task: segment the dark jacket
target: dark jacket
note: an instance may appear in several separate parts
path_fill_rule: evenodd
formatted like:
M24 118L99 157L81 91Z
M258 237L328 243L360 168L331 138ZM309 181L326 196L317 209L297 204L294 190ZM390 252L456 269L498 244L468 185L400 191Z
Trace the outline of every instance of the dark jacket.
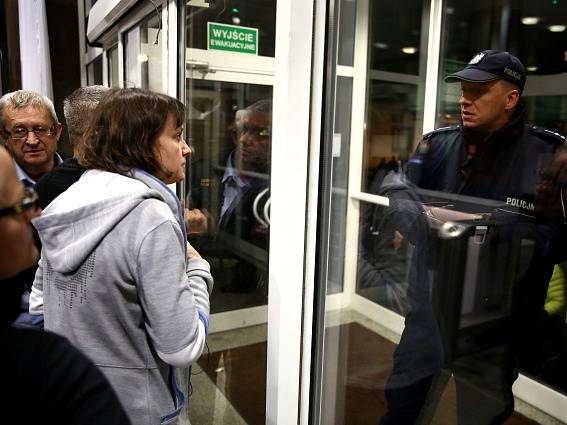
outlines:
M557 133L525 123L523 105L520 108L507 125L493 133L487 140L478 144L478 152L473 160L467 160L467 145L476 141L476 135L463 129L460 125L439 129L425 135L407 165L408 179L421 188L503 201L509 205L518 207L529 215L534 215L535 189L540 180L540 172L559 146L565 145L566 139Z
M432 254L428 223L421 199L414 185L407 181L402 173L390 172L384 178L377 190L377 195L388 196L389 206L377 206L374 211L371 225L368 233L362 235L363 250L358 268L359 289L374 287L379 303L406 316L405 329L395 353L395 362L394 369L388 383L389 388L407 386L424 377L434 374L442 365L443 359L441 341L431 302L432 276L428 269L432 260ZM401 242L393 244L397 231L402 238Z
M499 201L502 207L480 212L490 212L492 222L496 225L480 249L476 283L486 284L495 300L510 299L510 308L502 308L495 302L486 305L486 311L501 311L510 315L510 320L503 321L507 327L498 327L478 334L478 349L500 345L513 346L516 353L520 353L530 341L529 334L537 316L542 308L553 265L561 260L565 231L562 223L541 220L537 217L536 192L544 167L553 157L556 150L566 143L563 137L548 130L525 124L523 110L521 106L510 122L483 142L478 143L476 154L472 159L467 157L468 145L477 141L475 134L466 131L460 126L439 129L425 135L407 165L407 177L421 189L464 195L483 200ZM435 302L426 299L458 283L439 280L440 266L442 275L448 277L447 270L454 269L458 250L453 251L443 242L431 240L424 246L436 248L416 255L427 255L433 281L432 294L422 277L409 281L408 297L411 308L406 316L404 332L397 350L394 369L389 386L407 385L426 376L426 372L453 358L445 359L447 352L438 352L438 331L430 319L441 317L435 310ZM428 324L432 343L430 347L423 343L424 324ZM459 260L466 258L468 238L463 238ZM437 323L441 326L441 337L446 340L444 324ZM509 297L500 288L512 289ZM514 248L521 258L513 257ZM436 238L436 232L430 232L430 238ZM476 346L476 342L469 340L470 347ZM443 258L439 258L444 245ZM425 195L423 202L429 201Z
M205 257L238 260L225 262L233 265L227 273L218 272L218 281L220 289L228 291L251 291L267 284L268 249L269 243L269 228L259 222L254 215L254 204L257 197L256 210L262 218L264 207L269 198L269 179L258 176L249 179L247 188L236 198L221 218L221 213L224 197L224 189L223 178L227 161L216 167L204 160L192 164L191 172L191 188L187 198L188 208L208 209L213 224L207 234L189 235L189 242Z
M35 187L35 189L38 194L40 207L44 208L48 205L58 196L78 180L86 170L78 162L76 158L72 157L63 161L60 165L44 175L39 179Z
M53 333L27 329L15 329L3 323L0 329L3 346L1 357L3 367L2 382L6 389L3 399L3 423L39 423L85 425L90 424L131 424L114 391L100 370L83 354L62 337ZM31 391L32 397L26 397Z
M410 282L420 276L426 277L426 265L425 258L428 229L425 213L420 199L402 173L392 171L384 177L381 184L375 191L377 195L389 197L389 206L378 205L374 207L365 227L361 232L361 251L358 262L357 285L358 290L368 295L383 306L403 315L407 314L411 307L408 301L408 287Z

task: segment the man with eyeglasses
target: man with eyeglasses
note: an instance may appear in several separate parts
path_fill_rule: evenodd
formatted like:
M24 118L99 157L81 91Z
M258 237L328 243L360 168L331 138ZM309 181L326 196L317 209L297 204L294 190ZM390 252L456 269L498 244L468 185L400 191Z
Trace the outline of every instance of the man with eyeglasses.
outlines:
M271 100L261 99L236 112L235 121L229 128L231 139L231 149L221 170L208 170L200 164L193 164L192 177L191 206L210 213L212 223L206 233L201 235L193 235L191 241L203 251L205 256L209 252L216 256L222 251L222 255L229 257L235 254L237 259L230 271L230 282L221 283L221 290L228 292L252 292L264 286L267 276L263 267L257 265L267 263L267 253L269 238L269 217L266 217L266 204L269 200L269 177L270 167L272 104ZM246 261L244 257L254 257L256 261Z
M62 159L56 151L62 127L58 120L53 104L48 98L31 91L20 90L5 94L0 99L0 136L14 163L18 179L27 187L34 187L39 178L52 170L61 163ZM16 325L27 326L34 326L27 312L27 302L28 294L25 289L24 285L31 286L35 273L35 266L10 279L19 282L22 287L22 313L16 321Z
M15 162L18 177L27 186L34 186L37 180L44 174L50 171L63 161L56 151L62 128L59 122L52 102L47 98L31 91L21 90L3 95L0 99L0 134L7 148Z

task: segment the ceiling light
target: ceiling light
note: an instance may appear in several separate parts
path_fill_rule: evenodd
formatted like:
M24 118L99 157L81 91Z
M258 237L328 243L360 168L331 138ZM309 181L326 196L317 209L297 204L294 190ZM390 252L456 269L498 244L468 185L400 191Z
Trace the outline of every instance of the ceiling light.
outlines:
M386 49L390 46L388 44L380 42L376 42L372 45L374 45L374 47L381 49Z
M548 27L549 31L554 32L563 32L565 31L567 27L564 25L552 25Z
M235 25L239 25L241 21L239 17L235 16L233 16L232 19L233 24Z
M415 54L417 52L417 48L415 47L407 46L409 47L404 47L401 49L403 53L408 54Z
M149 58L148 55L147 55L143 53L139 53L137 57L138 62L148 62Z
M527 25L536 25L540 20L540 18L536 17L528 16L530 17L523 17L521 20L522 24Z
M526 69L528 72L533 72L537 71L538 67L536 66L530 66L526 67Z

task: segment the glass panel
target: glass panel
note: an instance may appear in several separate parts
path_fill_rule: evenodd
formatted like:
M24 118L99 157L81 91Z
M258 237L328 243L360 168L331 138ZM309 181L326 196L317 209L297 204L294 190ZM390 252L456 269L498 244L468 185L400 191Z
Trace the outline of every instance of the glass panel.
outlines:
M109 86L112 87L120 87L119 76L118 51L118 45L109 49L107 54Z
M354 45L356 13L356 0L340 0L340 7L339 37L338 60L338 65L353 66L354 58Z
M437 122L439 127L460 123L460 84L448 84L443 81L444 76L462 68L478 52L489 48L506 50L517 56L526 66L527 80L522 97L528 122L563 134L567 133L567 82L565 78L567 67L565 48L567 44L567 6L564 2L528 0L517 2L486 0L466 3L449 0L445 6L441 59ZM521 372L567 394L567 328L564 306L565 296L558 304L553 300L554 294L565 293L565 283L558 265L547 295L547 301L543 303L545 292L529 306L539 314L532 313L532 325L526 327L522 345L519 351ZM532 172L541 170L544 158L529 164ZM510 185L500 181L492 181L503 191L510 191ZM548 279L534 279L534 283L546 288ZM513 178L520 180L528 169L518 174ZM550 271L549 267L540 273L545 277Z
M212 22L258 29L258 55L273 57L275 52L275 34L276 0L232 0L220 2L221 1L209 2L209 8L204 8L197 6L191 6L192 2L198 5L199 1L189 2L187 9L187 22L192 24L186 26L187 36L187 47L206 50L208 45L207 23Z
M84 39L85 37L84 49L84 53L86 53L88 52L90 47L89 46L87 38L85 33ZM85 30L87 27L88 29L88 16L85 12L84 25Z
M451 0L444 4L437 120L439 126L461 122L461 84L444 84L442 77L463 67L480 49L499 48L523 55L530 68L524 96L527 118L552 130L547 131L523 125L518 112L511 113L519 92L510 87L490 102L498 125L485 132L444 128L422 140L425 70L430 2L403 0L399 2L370 1L367 12L360 9L368 2L359 2L357 12L370 16L365 116L353 116L352 127L364 126L363 141L353 141L345 158L362 153L361 169L350 169L336 158L336 146L344 147L337 136L353 114L344 80L334 75L326 83L336 85L336 99L326 99L326 107L337 110L333 121L324 125L334 130L335 138L324 141L331 152L323 164L331 177L331 206L320 215L329 217L329 238L328 255L320 265L328 270L322 360L320 424L364 423L533 423L532 419L514 411L512 389L519 363L521 372L565 394L567 389L567 328L565 304L565 198L563 176L567 155L558 148L566 143L554 132L566 128L565 32L550 32L550 25L564 25L567 15L563 2L485 0L464 3ZM365 201L358 201L358 193L345 201L340 191L349 179L359 179ZM473 122L474 111L465 110L466 122ZM525 17L536 17L536 27L527 25ZM359 222L354 235L346 223ZM355 69L355 86L357 77L366 70Z
M329 294L337 293L343 291L343 284L345 249L346 215L347 204L348 170L350 143L352 99L352 77L337 77L336 98L342 100L336 104L335 119L335 128L333 144L333 166L331 204L331 227L334 231L330 233L329 250L329 256L328 283L327 290Z
M267 324L263 323L267 318L270 221L271 129L272 92L269 57L259 61L265 66L257 73L258 58L251 54L207 49L208 22L258 29L258 56L274 56L275 0L211 2L206 9L200 0L190 0L186 8L186 66L185 102L187 109L186 134L194 151L185 187L185 204L188 218L189 241L210 264L216 282L211 298L211 326L215 329L229 329L223 332L213 331L208 338L210 352L199 359L199 366L206 372L193 379L204 389L203 398L192 404L190 415L193 423L265 424ZM206 227L194 218L206 216Z
M425 46L421 47L422 27L422 14L424 5L422 0L399 0L395 2L381 1L371 1L371 24L369 45L370 51L370 69L416 75L420 74L420 53L425 54Z
M268 293L268 269L271 103L273 87L202 80L187 80L187 135L194 150L186 200L186 205L193 215L197 210L208 217L208 229L201 229L189 222L189 241L211 265L211 271L216 280L211 299L211 313L216 313L266 305ZM252 364L238 365L236 358L234 365L227 362L231 355L225 345L202 362L217 362L215 368L205 367L209 376L226 395L215 407L223 409L231 405L239 411L244 410L254 417L264 415L264 404L248 406L249 401L235 395L244 390L236 368L241 367L257 370L260 376L254 375L253 387L266 388L260 374L265 374L265 333L261 350L248 353L248 331L240 333L243 353L262 355L253 359ZM215 370L222 367L222 374Z
M398 168L399 161L405 161L412 152L416 133L421 131L423 112L422 108L423 100L417 102L418 86L410 84L369 80L366 138L364 146L364 164L362 185L363 191L375 194L385 171Z
M130 87L138 87L160 92L163 90L162 53L162 42L163 36L160 23L161 15L152 14L138 25L133 28L126 33L124 42L125 72L125 86Z
M357 268L357 294L401 315L405 315L407 307L408 276L411 270L411 261L414 248L412 244L403 238L400 232L393 226L387 226L385 222L392 217L391 209L385 206L361 202L360 207L359 242ZM379 195L388 195L376 188Z
M210 231L192 234L189 240L201 254L211 263L215 278L215 289L211 301L211 309L213 313L261 305L267 302L268 227L269 219L269 195L271 104L272 87L266 86L195 80L190 80L187 93L187 134L194 150L188 196L186 200L188 208L205 211L209 217ZM251 106L262 110L249 112L244 109Z
M346 232L348 198L345 193L349 178L350 137L344 136L351 131L353 80L336 76L336 97L334 122L326 125L333 125L335 133L334 140L325 142L332 145L332 191L331 195L327 287L327 312L325 319L321 420L321 424L378 423L386 411L385 386L392 369L394 351L400 335L384 327L377 308L368 306L381 301L368 287L374 288L374 277L369 273L363 278L368 280L366 285L357 284L356 270L345 270L345 258L356 256L357 246L352 243L353 237ZM368 70L355 70L358 75L367 71L366 116L352 118L364 121L364 141L355 144L363 148L363 162L356 172L362 173L361 190L376 193L380 187L376 181L385 169L398 170L400 160L407 160L413 148L414 139L422 128L425 76L423 64L427 53L422 24L427 13L421 0L397 2L363 2L358 4L357 13L369 13L369 35ZM360 203L360 221L364 223L371 207ZM362 233L368 231L368 226L361 226L360 245L369 245ZM352 2L341 2L341 7L352 6ZM369 10L358 9L364 4L369 4Z
M438 127L459 123L459 86L444 83L443 77L463 67L477 52L487 49L507 50L522 60L528 73L524 95L526 101L527 113L531 123L566 133L567 128L567 85L564 74L567 70L567 62L565 58L565 46L567 46L567 6L564 2L550 1L527 0L520 2L511 2L492 0L483 0L465 4L454 0L448 0L445 8L442 51L440 66L439 105L437 119Z
M102 56L99 56L87 65L87 85L102 85L103 81L102 76Z
M404 0L400 2L371 2L370 40L369 47L368 98L366 112L367 118L363 162L362 191L376 193L371 183L383 169L396 167L398 161L407 159L413 150L414 143L421 133L422 129L425 80L424 63L426 56L426 42L427 28L422 29L424 6L422 0Z

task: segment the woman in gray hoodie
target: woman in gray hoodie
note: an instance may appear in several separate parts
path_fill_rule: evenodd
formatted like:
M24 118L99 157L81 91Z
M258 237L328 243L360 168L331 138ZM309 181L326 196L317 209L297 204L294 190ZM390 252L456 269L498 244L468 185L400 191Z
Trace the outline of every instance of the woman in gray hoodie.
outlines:
M183 211L176 196L167 186L183 179L185 175L185 161L192 151L183 139L184 106L177 100L168 96L139 89L112 89L96 108L77 155L80 164L87 169L78 182L54 200L34 222L42 242L40 265L34 282L30 303L30 314L44 314L45 328L65 336L93 360L107 376L134 424L188 423L186 408L191 364L199 358L204 346L208 326L209 297L213 284L209 265L187 242Z

